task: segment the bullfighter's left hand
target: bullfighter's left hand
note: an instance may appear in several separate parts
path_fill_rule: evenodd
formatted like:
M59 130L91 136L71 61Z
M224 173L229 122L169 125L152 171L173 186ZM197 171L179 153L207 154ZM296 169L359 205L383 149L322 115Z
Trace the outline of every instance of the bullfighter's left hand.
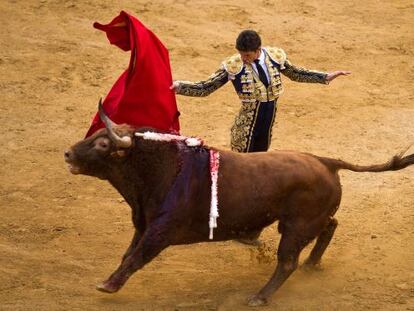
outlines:
M333 80L339 76L343 75L347 75L351 74L351 71L333 71L335 72L331 72L327 74L326 79L327 83L328 83Z

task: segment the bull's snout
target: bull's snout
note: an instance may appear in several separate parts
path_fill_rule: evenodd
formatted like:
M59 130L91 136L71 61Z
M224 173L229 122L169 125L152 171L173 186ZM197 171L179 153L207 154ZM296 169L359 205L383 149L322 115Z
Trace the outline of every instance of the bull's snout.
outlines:
M80 174L80 169L75 164L74 166L73 159L73 151L69 149L69 150L64 151L64 157L65 161L68 165L68 167L69 171L73 174Z
M72 155L72 151L70 150L65 150L64 153L64 158L66 162L70 161Z

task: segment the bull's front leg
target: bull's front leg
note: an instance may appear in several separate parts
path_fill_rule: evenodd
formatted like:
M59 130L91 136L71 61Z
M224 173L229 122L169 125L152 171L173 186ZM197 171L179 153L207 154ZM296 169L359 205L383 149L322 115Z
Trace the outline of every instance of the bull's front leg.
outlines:
M105 281L101 284L97 285L97 290L108 293L113 293L119 291L133 273L140 269L154 258L164 249L169 245L168 238L168 231L166 227L159 224L154 224L147 229L137 245L128 251L120 265L114 273Z
M145 231L145 227L146 227L144 218L138 216L136 209L133 209L132 216L132 221L134 225L135 229L135 231L132 239L128 248L122 258L122 262L135 250L141 239Z
M122 258L122 262L129 256L130 256L132 252L136 249L141 239L142 235L138 230L135 230L135 232L128 248Z

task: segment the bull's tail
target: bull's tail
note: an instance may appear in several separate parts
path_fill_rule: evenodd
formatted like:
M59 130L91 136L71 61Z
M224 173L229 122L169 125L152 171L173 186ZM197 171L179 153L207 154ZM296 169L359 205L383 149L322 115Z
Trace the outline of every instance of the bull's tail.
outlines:
M403 156L406 152L411 146L408 147L408 148L392 157L388 162L382 164L372 165L366 166L356 165L340 160L330 158L318 157L318 159L332 170L335 171L342 169L350 170L356 172L374 172L395 171L403 169L410 165L414 164L414 153L406 156Z

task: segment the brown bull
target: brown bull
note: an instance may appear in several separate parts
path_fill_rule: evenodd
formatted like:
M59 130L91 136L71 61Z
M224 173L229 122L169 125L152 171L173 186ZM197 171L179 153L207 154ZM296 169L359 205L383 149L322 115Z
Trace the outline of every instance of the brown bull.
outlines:
M84 174L108 180L125 199L132 209L132 218L136 231L119 267L108 279L96 288L101 291L111 293L118 291L132 274L149 262L169 245L189 244L200 242L209 242L209 219L211 192L211 180L209 170L209 153L207 147L188 147L180 141L170 142L150 141L133 135L137 132L143 132L124 125L118 126L107 118L100 106L100 114L107 127L78 143L65 152L65 159L73 174ZM337 221L333 217L339 206L341 198L341 187L337 170L346 169L358 172L378 172L402 169L414 163L414 153L408 156L396 155L389 162L380 165L358 166L339 160L291 151L277 151L262 153L238 153L220 150L220 167L218 181L219 215L213 241L249 238L256 235L265 227L279 219L278 228L281 238L277 253L278 264L274 273L266 285L255 295L249 299L249 305L262 305L277 290L297 267L300 251L316 237L316 243L305 263L311 267L319 262L337 227Z

